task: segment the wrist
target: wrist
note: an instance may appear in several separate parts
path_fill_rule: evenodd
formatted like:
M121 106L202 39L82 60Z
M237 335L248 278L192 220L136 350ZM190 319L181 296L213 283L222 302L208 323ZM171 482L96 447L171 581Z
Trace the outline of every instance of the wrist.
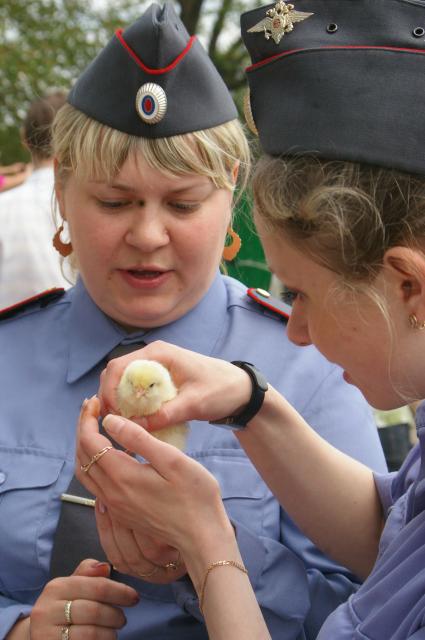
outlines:
M232 365L241 369L246 373L249 378L251 391L248 403L240 410L236 413L221 419L211 420L210 424L222 426L235 430L239 430L244 429L249 422L255 417L260 410L264 401L265 395L268 389L268 384L266 379L262 373L251 363L244 361L232 361Z
M30 632L30 617L28 616L17 621L10 631L5 637L5 640L30 640L31 635Z
M187 550L181 550L182 556L195 589L199 594L199 589L207 568L212 562L225 559L230 559L241 562L240 552L237 543L234 528L228 519L225 526L208 527L205 531L198 531L196 545L188 545Z

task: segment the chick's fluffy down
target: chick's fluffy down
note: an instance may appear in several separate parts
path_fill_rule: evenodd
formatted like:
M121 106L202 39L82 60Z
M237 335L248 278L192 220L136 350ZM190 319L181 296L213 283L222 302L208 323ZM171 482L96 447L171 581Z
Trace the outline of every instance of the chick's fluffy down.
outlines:
M174 398L177 394L177 390L167 369L161 364L155 361L141 359L132 361L124 371L117 389L118 405L121 415L127 418L146 416L150 415L158 411L162 404ZM184 423L153 431L152 435L181 449L185 449L188 428L187 423Z

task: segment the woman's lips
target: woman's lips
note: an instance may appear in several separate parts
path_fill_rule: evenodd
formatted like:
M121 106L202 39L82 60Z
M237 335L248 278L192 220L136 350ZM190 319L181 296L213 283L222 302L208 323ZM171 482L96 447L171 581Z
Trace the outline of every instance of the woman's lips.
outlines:
M154 289L163 285L171 276L173 272L169 270L165 271L154 269L121 269L119 272L127 284L136 289Z

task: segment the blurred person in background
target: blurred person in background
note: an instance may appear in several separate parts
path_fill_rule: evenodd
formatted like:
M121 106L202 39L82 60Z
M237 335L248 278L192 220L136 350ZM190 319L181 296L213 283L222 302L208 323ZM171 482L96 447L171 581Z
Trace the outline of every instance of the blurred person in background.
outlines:
M66 94L60 91L55 91L35 100L30 104L22 129L22 141L31 154L32 173L24 180L21 171L6 175L0 171L5 185L14 180L20 185L0 195L0 308L9 307L26 298L34 296L47 289L70 286L62 274L60 259L52 244L52 240L55 230L52 208L52 201L54 180L51 150L51 125L56 113L66 100ZM25 178L29 171L24 170Z

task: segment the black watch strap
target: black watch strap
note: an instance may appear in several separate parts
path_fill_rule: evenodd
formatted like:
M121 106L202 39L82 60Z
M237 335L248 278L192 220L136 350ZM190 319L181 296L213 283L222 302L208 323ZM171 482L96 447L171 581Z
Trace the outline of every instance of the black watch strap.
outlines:
M251 363L243 361L233 361L232 364L244 370L250 377L252 386L252 390L250 399L244 410L235 416L231 416L217 420L210 421L211 424L227 427L231 429L238 430L245 428L247 424L259 411L263 403L266 392L268 388L268 384L264 375Z

